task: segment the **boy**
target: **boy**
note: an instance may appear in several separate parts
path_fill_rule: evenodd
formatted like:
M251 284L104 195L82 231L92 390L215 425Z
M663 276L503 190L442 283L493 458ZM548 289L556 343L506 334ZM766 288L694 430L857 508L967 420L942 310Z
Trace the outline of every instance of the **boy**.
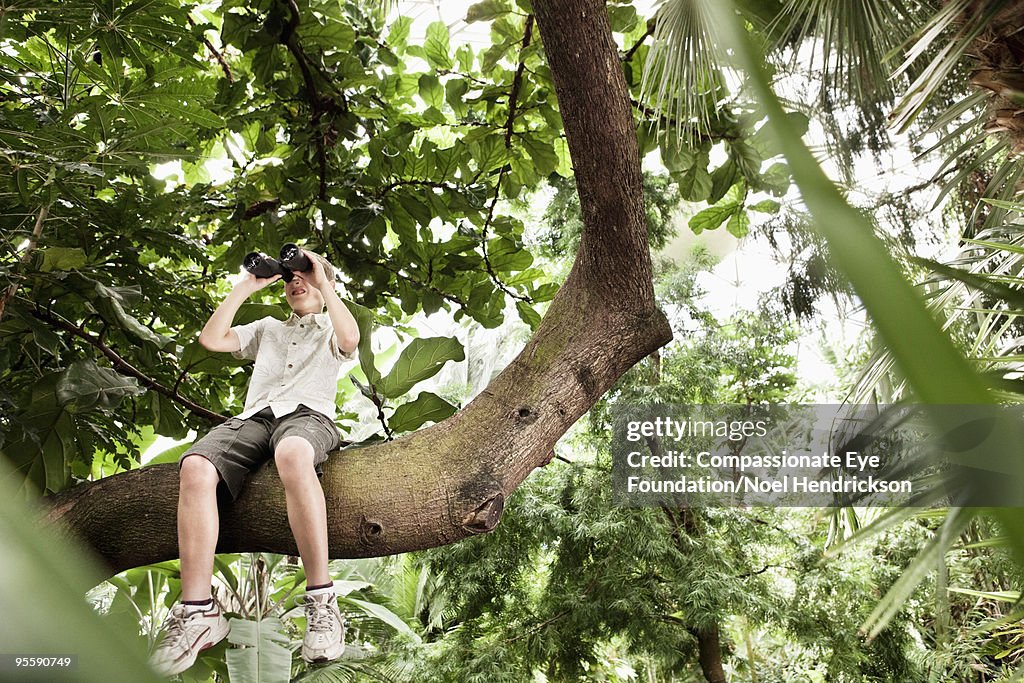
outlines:
M288 519L307 575L307 595L303 598L308 622L301 655L310 663L337 659L344 651L344 629L328 569L326 504L316 469L341 442L334 422L337 379L342 362L351 358L359 341L358 325L335 291L332 266L320 256L304 250L313 267L309 272L295 272L284 293L293 314L284 323L270 316L242 326L230 327L235 314L248 297L281 277L260 279L247 272L213 314L200 333L199 342L210 351L232 352L236 357L255 360L243 412L214 428L191 446L179 463L178 533L183 594L164 624L165 637L152 656L154 668L166 675L177 674L192 666L200 652L224 639L229 626L212 597L212 573L219 526L217 491L221 485L234 501L238 496L245 476L272 456L285 491Z

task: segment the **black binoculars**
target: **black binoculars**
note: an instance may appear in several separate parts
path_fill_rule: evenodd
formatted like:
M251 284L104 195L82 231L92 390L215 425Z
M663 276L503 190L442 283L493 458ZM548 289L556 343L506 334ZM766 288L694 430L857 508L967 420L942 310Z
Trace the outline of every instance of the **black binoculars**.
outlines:
M279 259L275 259L265 254L258 252L251 252L247 254L243 262L244 268L258 278L269 278L280 274L285 282L290 282L293 277L293 272L309 272L312 268L311 261L295 243L287 243L281 248Z

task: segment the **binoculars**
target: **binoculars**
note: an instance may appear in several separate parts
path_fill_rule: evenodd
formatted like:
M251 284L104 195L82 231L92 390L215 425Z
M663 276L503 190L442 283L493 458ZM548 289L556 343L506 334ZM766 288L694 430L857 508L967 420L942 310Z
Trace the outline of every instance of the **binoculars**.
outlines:
M251 252L245 256L243 263L244 268L258 278L269 278L280 274L285 282L290 282L293 277L293 272L309 272L312 268L311 261L295 243L287 243L281 248L279 259L275 259L265 254L258 252Z

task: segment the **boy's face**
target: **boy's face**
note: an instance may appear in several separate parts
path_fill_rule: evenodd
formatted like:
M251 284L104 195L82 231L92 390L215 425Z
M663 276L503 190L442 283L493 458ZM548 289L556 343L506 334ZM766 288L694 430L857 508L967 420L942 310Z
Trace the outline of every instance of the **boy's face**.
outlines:
M290 282L285 283L285 293L286 299L293 311L300 315L306 315L310 313L320 313L323 309L325 303L322 295L319 290L312 286L300 272L294 272L294 276Z

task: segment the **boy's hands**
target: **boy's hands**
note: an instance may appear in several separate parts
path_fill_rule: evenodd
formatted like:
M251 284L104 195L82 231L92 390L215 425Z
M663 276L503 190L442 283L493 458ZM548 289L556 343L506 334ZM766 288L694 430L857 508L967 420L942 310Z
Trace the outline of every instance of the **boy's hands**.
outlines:
M260 290L281 279L281 275L275 275L270 278L259 278L251 273L246 272L242 278L235 284L232 291L242 294L247 297Z
M310 261L312 267L307 278L311 285L322 292L326 289L334 292L334 282L327 277L324 271L323 266L319 259L312 253L306 250L302 250Z

